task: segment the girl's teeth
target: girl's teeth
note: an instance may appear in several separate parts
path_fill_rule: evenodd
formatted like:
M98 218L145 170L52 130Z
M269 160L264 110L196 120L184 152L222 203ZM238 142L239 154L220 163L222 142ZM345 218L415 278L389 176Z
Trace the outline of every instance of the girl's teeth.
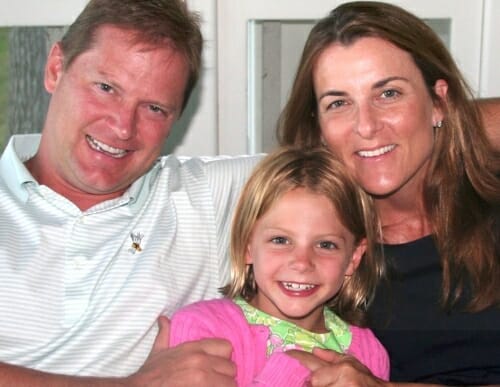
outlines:
M283 285L286 289L296 291L300 291L309 290L315 287L315 285L310 284L306 284L290 282L283 282Z

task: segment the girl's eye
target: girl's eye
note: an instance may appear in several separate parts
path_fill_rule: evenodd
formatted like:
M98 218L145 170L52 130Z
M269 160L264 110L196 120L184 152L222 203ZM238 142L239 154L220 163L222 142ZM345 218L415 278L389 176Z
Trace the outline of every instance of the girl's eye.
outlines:
M271 239L271 242L275 244L287 244L288 242L288 240L284 237L275 237Z
M319 246L321 249L325 249L332 250L337 248L337 245L334 243L330 241L321 241L320 243L319 241Z

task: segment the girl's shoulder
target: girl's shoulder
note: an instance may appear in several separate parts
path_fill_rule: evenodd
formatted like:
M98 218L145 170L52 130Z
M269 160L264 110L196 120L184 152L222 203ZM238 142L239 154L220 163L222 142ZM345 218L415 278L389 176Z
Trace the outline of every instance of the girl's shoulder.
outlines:
M363 328L352 325L350 327L352 335L351 345L349 348L348 353L354 356L370 369L373 374L387 381L389 377L390 363L388 354L385 348L369 328Z

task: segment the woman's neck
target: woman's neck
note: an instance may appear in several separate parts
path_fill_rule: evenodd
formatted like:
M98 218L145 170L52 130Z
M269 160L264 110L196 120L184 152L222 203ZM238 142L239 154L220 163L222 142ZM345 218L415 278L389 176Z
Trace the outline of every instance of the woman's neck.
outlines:
M427 216L421 204L417 200L399 201L388 198L382 199L375 199L376 207L381 221L382 227L383 242L389 244L398 244L410 242L419 239L432 233L432 228Z

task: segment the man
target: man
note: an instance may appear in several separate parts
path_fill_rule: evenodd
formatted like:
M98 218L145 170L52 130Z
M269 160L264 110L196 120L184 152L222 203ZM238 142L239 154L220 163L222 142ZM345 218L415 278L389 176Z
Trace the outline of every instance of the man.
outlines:
M0 386L25 385L202 385L234 386L235 367L230 360L231 347L223 340L207 340L168 349L168 326L158 332L157 316L169 315L179 306L202 298L215 297L227 274L227 242L231 211L243 183L258 157L178 160L174 157L158 158L172 125L181 114L200 71L202 39L197 19L189 13L181 0L91 0L61 41L53 46L48 57L45 73L45 85L51 99L41 136L24 136L12 138L0 161L0 373Z

